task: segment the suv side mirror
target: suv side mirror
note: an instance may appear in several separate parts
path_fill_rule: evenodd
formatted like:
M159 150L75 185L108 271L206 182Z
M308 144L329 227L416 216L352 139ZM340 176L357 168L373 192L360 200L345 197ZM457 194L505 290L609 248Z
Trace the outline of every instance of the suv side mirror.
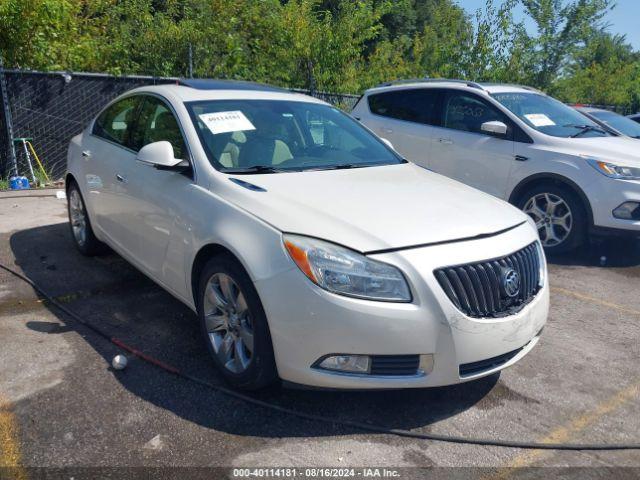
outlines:
M141 148L136 158L140 162L151 165L159 169L173 169L177 167L180 168L188 166L187 162L183 160L174 158L174 149L169 141L159 141L148 144Z
M489 121L481 124L481 131L494 135L503 136L507 134L508 127L505 123L498 121Z

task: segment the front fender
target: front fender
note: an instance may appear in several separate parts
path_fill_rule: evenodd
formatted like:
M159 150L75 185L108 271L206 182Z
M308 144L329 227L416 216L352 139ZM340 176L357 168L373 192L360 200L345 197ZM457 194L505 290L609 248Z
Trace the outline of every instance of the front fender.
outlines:
M186 267L185 278L190 279L199 252L210 246L218 246L232 253L243 266L254 283L265 280L294 267L284 248L280 231L251 214L210 191L200 187L195 187L195 205L206 205L211 207L193 213L191 232L191 248L187 250L185 262Z

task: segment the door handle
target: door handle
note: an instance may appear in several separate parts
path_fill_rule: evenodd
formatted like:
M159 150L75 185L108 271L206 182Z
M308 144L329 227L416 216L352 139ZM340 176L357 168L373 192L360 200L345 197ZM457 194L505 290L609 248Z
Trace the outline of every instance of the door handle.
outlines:
M91 156L91 152L89 150L85 150L81 152L82 156L86 158L90 158Z
M116 174L116 180L120 182L125 183L127 182L126 177L123 176L119 174Z
M515 155L515 160L518 161L527 161L529 158L525 156L521 155Z
M440 138L439 137L438 142L447 145L451 145L454 143L453 140L446 138Z

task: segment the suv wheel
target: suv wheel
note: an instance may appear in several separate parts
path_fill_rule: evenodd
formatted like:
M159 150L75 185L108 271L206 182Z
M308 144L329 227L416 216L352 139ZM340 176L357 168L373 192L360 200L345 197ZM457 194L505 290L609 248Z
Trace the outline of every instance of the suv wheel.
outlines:
M86 256L93 256L102 253L106 250L106 246L95 237L82 195L77 184L72 181L67 190L69 226L74 243L79 251Z
M582 202L576 194L567 188L551 184L544 184L532 188L523 194L516 205L531 217L536 223L542 245L549 254L562 253L572 250L583 244L586 239L587 225L587 216Z
M252 390L264 387L273 382L277 377L271 338L265 314L260 300L251 280L243 268L229 255L219 255L208 261L200 277L198 295L198 314L208 350L219 370L229 383L238 388Z

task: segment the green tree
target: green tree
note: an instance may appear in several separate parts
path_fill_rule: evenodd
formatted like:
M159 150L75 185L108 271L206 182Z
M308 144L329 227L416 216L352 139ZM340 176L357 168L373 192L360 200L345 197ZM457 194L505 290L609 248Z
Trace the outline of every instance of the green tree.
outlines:
M535 22L537 29L537 36L534 43L535 47L534 78L537 86L547 90L552 84L554 79L558 77L577 49L589 36L593 30L601 25L601 20L612 6L612 0L572 0L568 2L561 0L522 0L525 11Z
M78 0L0 0L0 51L7 66L36 69L60 69L82 64L82 60L88 53L86 47L94 33L82 28L85 18L84 3Z
M565 75L556 81L554 88L556 94L564 100L574 103L589 103L605 105L618 105L634 111L640 107L640 54L634 50L626 41L624 36L610 34L604 31L597 31L592 34L584 46L575 53L573 61L569 66Z

